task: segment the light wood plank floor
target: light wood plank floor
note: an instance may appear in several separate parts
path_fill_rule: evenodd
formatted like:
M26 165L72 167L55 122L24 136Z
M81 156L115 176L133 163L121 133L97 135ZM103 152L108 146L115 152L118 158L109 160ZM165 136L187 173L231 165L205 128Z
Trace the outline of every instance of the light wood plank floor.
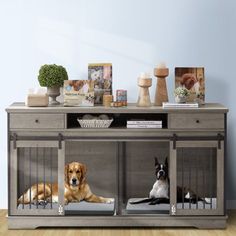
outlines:
M172 228L158 229L159 228L151 229L111 229L113 228L107 229L89 229L69 228L57 229L53 228L47 229L25 230L8 230L7 227L6 214L6 210L0 210L0 235L3 236L42 236L75 236L73 235L80 236L93 236L91 235L100 236L144 236L157 236L155 235L162 236L222 236L236 236L236 211L230 211L229 214L227 229L223 230L209 230L187 229Z

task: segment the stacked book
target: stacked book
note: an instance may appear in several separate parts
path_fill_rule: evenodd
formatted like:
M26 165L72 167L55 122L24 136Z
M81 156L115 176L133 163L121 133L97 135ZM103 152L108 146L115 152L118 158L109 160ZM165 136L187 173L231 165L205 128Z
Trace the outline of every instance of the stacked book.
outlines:
M163 108L198 108L199 106L199 104L197 103L174 103L164 102L163 104Z
M135 129L140 128L149 128L151 129L162 128L162 123L161 119L160 121L154 120L156 121L150 120L130 120L128 121L127 122L127 128L132 128L130 129L135 128Z

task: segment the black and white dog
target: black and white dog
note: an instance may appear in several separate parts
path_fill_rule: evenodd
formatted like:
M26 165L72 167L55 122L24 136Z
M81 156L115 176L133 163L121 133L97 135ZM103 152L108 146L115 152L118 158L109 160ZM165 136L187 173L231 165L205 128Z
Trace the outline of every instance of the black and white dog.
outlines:
M137 204L142 203L149 202L150 205L153 205L161 203L169 203L169 184L168 165L168 161L166 156L165 163L166 164L160 164L157 158L155 156L155 171L156 181L153 186L149 194L149 197L138 201L132 202L129 203L132 204Z
M168 164L168 160L166 156L165 162L164 164L160 164L157 158L155 156L155 171L156 181L153 186L149 194L149 197L147 198L142 199L138 201L130 202L130 204L137 204L142 203L149 202L149 205L153 205L163 203L169 204L170 203L169 194L169 183ZM190 202L194 204L198 201L203 201L206 203L210 203L205 199L203 199L199 197L192 191L191 190L184 187L184 188L177 186L177 202Z

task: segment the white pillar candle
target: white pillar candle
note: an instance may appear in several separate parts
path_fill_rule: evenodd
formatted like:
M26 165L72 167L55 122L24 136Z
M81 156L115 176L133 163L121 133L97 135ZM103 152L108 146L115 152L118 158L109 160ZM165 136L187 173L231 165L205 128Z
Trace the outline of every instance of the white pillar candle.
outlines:
M158 64L157 67L158 69L162 69L166 68L166 64L163 62L162 62Z
M150 79L151 78L151 74L146 72L142 72L142 74L141 72L139 78L144 79Z

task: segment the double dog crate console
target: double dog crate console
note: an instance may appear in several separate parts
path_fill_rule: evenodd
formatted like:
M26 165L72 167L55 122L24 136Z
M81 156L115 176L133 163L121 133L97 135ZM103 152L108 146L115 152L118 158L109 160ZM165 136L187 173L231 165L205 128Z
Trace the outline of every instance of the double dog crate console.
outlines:
M207 104L195 109L164 109L160 107L141 108L131 104L127 107L121 108L109 108L101 107L85 108L56 106L56 107L29 108L22 103L15 103L7 108L8 118L8 194L9 198L8 223L8 228L28 228L64 226L79 227L182 227L215 228L226 228L226 219L224 191L224 164L226 155L226 125L228 109L219 104ZM107 203L96 203L84 201L66 203L64 199L65 183L65 166L72 162L83 163L86 167L87 171L85 178L93 193L99 196L115 199ZM167 157L168 164L169 202L152 205L148 203L130 204L130 201L146 198L156 180L155 167L155 156L163 166ZM77 120L85 114L96 115L106 114L112 121L110 128L81 128ZM128 120L144 120L152 121L162 121L162 128L157 129L139 128L131 129L125 127ZM58 187L58 195L56 199L52 196L46 196L46 192L52 190L54 185ZM39 188L43 197L44 201L39 201ZM27 197L29 201L18 201L23 197ZM32 191L37 191L37 199L31 197L36 193ZM190 198L190 193L195 196L194 201Z

